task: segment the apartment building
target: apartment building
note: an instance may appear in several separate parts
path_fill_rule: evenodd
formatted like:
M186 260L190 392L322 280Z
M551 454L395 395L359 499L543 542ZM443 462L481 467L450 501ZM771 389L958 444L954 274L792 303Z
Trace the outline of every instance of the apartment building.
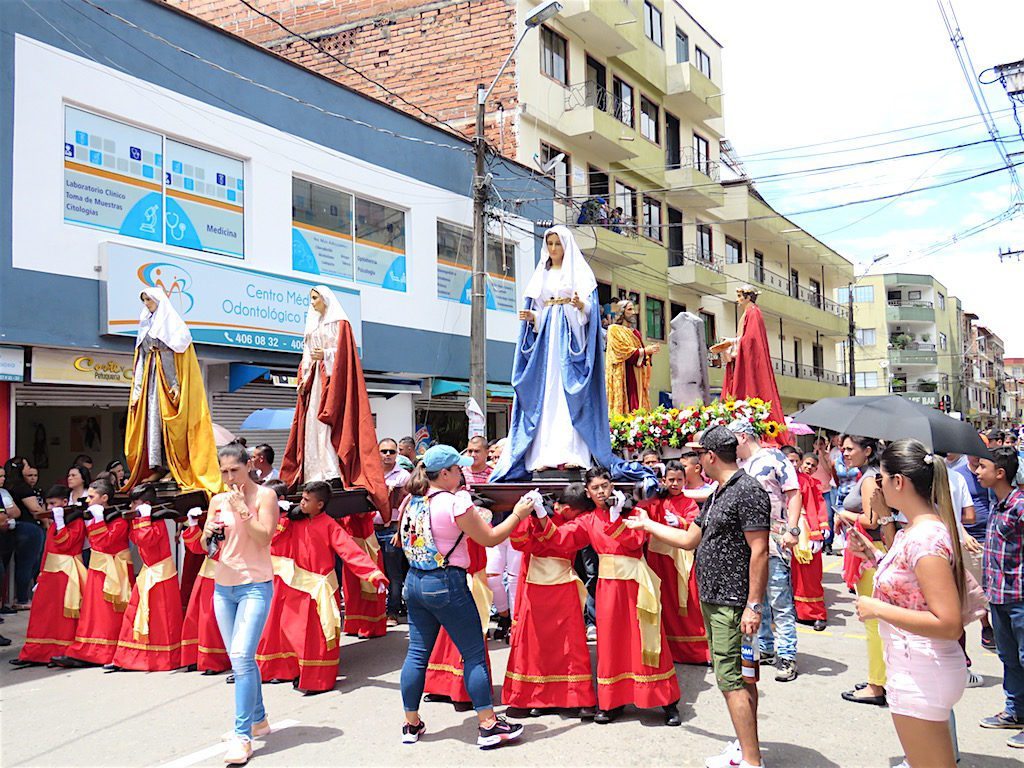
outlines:
M963 322L965 338L964 364L967 394L967 404L966 416L980 427L985 428L1000 424L1006 416L1004 397L1006 382L1003 340L989 328L981 323L978 315L965 312Z
M1006 374L1005 397L1005 408L1008 420L1016 427L1024 423L1024 358L1014 357L1005 357L1004 364Z
M890 273L866 276L854 288L856 391L860 395L898 394L921 404L952 411L962 410L961 378L962 358L960 303L945 286L930 275ZM847 302L847 288L839 291L837 297L840 302Z
M759 287L784 409L845 392L843 365L836 359L835 342L847 331L846 308L829 297L852 279L851 263L775 212L747 180L725 181L720 148L725 134L722 46L677 0L564 0L561 12L527 35L485 107L485 134L491 147L551 178L555 222L569 224L595 272L603 306L626 296L637 302L641 332L648 342L667 343L670 319L685 309L704 316L709 343L737 333L735 288L747 282ZM539 0L349 2L310 9L287 2L263 2L260 9L335 54L329 57L243 6L213 0L168 0L200 17L406 111L425 109L460 131L472 133L477 85L490 83ZM670 390L668 354L657 356L652 377L652 402L666 399ZM711 368L712 388L721 387L721 369ZM354 70L387 87L389 94Z

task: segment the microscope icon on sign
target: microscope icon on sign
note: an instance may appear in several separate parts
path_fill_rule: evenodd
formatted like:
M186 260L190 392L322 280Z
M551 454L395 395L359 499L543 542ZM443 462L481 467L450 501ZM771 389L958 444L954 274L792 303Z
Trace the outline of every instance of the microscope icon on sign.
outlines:
M155 204L147 208L144 213L145 222L140 225L140 231L149 234L155 234L159 205Z

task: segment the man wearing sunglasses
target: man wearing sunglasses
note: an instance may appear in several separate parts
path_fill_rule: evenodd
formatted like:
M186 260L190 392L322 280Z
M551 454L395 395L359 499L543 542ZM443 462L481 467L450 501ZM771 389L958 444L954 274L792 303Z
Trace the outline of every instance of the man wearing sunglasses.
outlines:
M379 512L374 513L375 533L383 555L384 567L389 583L386 612L388 626L398 626L402 602L402 592L407 564L402 549L392 543L400 514L399 509L407 493L405 488L410 478L410 472L397 465L398 445L394 439L386 438L379 442L379 450L386 483L389 491L392 512L390 521L385 522Z

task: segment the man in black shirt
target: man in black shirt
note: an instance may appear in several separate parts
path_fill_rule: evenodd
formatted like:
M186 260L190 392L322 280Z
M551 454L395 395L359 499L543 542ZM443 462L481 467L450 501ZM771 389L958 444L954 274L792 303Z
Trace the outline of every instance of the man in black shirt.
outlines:
M724 695L737 738L719 755L706 759L707 768L762 766L757 729L757 685L743 681L741 664L741 647L743 634L756 638L761 622L761 605L768 577L768 537L771 513L770 499L759 483L737 467L737 439L727 428L719 426L705 431L698 442L686 445L698 454L705 474L719 485L689 529L679 530L651 521L642 509L624 521L630 528L642 528L655 537L672 546L696 551L695 563L699 596L718 686Z

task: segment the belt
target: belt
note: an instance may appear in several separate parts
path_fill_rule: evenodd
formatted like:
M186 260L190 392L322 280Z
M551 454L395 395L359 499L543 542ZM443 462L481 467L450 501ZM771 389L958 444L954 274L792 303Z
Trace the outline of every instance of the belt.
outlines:
M644 560L639 558L619 555L599 554L598 578L632 581L638 584L637 614L641 638L643 664L647 666L659 666L661 651L661 606L660 595L661 581Z
M104 574L104 579L102 591L105 599L113 604L116 611L123 612L129 603L131 594L131 586L129 572L130 554L127 548L115 554L111 554L93 549L88 569Z
M694 553L690 551L668 545L653 537L649 540L648 551L669 557L674 562L677 578L679 615L686 616L688 612L689 580L694 561Z
M526 578L527 583L532 584L550 586L563 584L576 583L582 607L586 604L587 592L585 587L573 568L572 563L567 559L555 557L531 556L529 562Z
M572 298L554 298L545 301L545 306L563 305L572 303Z
M168 580L177 578L177 572L172 558L169 557L150 566L144 565L137 576L136 587L138 591L139 600L133 624L133 634L136 641L145 640L149 634L150 605L149 600L150 590L159 583Z
M337 645L341 624L341 615L335 595L338 589L337 576L333 568L325 574L320 574L298 567L292 559L275 557L274 562L275 574L287 585L310 596L315 604L328 650L332 649Z
M82 599L82 585L87 575L87 570L82 562L81 556L64 554L48 553L44 562L42 571L52 573L65 573L68 578L63 600L63 615L67 618L79 618Z
M377 565L380 547L375 535L364 538L352 537L355 542L370 558ZM377 596L377 588L372 582L360 579L360 589L363 595L375 600Z

